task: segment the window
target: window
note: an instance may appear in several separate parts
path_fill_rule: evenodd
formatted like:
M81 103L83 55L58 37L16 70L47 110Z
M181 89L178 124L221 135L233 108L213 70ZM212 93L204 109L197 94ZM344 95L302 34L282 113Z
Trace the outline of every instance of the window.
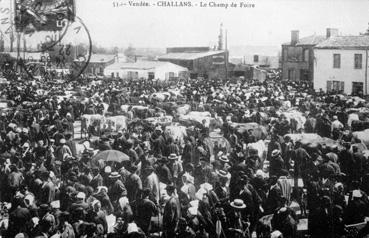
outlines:
M148 75L148 79L151 80L155 78L155 73L153 72L149 72Z
M330 93L343 93L344 91L344 82L342 81L327 81L327 92Z
M258 55L254 55L254 61L255 63L259 62L259 56Z
M293 69L289 69L288 72L288 80L294 81L295 79L295 70Z
M130 71L129 70L127 74L128 78L129 79L138 79L138 72Z
M354 68L357 69L362 69L362 54L355 54L354 57Z
M333 64L333 68L340 68L341 58L340 59L340 54L333 54L333 62L334 60Z
M363 92L363 82L352 82L352 95L355 96L362 96Z
M287 50L287 55L288 59L287 60L291 62L298 62L303 60L303 48L301 47L288 47Z
M304 62L308 62L309 60L309 50L308 49L304 49L303 54L303 60Z

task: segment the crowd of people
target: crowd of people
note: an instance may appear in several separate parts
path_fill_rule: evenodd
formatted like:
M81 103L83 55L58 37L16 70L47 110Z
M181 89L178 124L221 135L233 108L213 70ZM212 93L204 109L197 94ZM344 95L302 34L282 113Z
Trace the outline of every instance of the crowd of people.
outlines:
M165 237L170 238L241 237L280 237L289 238L307 235L313 238L326 237L365 237L369 232L366 223L369 212L369 165L367 161L365 143L353 135L351 128L347 123L346 109L366 107L366 100L356 101L347 96L314 92L308 84L278 81L229 83L215 80L192 80L174 85L160 85L149 82L127 82L108 79L102 83L83 81L63 82L35 80L29 81L13 81L1 86L0 98L8 104L1 109L0 122L0 184L1 214L0 230L3 237L56 237L69 238L92 237ZM185 122L188 131L182 142L166 133L166 125L158 123L147 127L129 126L150 116L172 115L175 122L178 118L175 108L183 105L189 105L192 111L208 111L218 123L213 127L205 123ZM86 114L125 115L128 119L128 126L117 131L100 130L95 141L92 131L86 141L77 133L76 124ZM149 94L177 90L176 100L170 103L150 98ZM214 130L229 142L230 149L216 143L210 145L203 142ZM306 118L303 125L297 126L297 121L279 112L293 108ZM294 139L296 135L317 135L330 143ZM263 136L251 127L241 132L234 125L258 125L266 130ZM139 113L131 107L136 104L148 107L147 113ZM111 151L114 158L96 159L102 151ZM265 145L266 151L250 146L259 141ZM68 98L63 96L67 90L79 92ZM128 159L121 159L115 151L123 152ZM76 148L83 143L84 149L80 154ZM121 105L130 105L127 111L121 111ZM301 220L307 220L307 229L301 226ZM349 225L361 223L362 229Z

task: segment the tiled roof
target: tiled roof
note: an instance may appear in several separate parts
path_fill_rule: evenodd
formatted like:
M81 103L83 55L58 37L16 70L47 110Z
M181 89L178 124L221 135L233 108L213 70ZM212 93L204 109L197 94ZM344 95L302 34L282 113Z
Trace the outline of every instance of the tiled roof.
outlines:
M298 46L301 45L314 45L318 44L326 39L326 37L325 36L317 35L310 35L312 36L304 37L300 39L299 40L296 45ZM291 45L291 42L287 42L282 45Z
M369 46L369 36L367 35L361 35L359 36L340 36L332 37L318 44L315 48L338 49L343 48L368 48Z
M169 53L158 57L159 60L194 60L196 59L205 57L219 54L225 52L220 50L221 51L217 51L199 52L193 52Z

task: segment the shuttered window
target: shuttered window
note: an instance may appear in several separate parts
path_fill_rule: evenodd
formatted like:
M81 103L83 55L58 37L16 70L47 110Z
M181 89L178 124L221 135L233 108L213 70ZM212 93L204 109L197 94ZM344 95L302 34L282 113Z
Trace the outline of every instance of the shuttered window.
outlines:
M327 92L342 93L344 92L344 82L342 81L327 81Z

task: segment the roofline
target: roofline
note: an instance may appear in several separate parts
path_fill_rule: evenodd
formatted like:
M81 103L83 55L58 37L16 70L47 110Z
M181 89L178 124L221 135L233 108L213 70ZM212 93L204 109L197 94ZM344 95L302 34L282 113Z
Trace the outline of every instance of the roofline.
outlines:
M316 49L320 49L325 50L323 49L330 50L369 50L369 45L367 46L326 46L320 47L318 46L313 48Z
M172 58L161 58L159 55L158 60L182 60L189 61L201 58L204 58L202 57L201 57L193 59L186 59Z

